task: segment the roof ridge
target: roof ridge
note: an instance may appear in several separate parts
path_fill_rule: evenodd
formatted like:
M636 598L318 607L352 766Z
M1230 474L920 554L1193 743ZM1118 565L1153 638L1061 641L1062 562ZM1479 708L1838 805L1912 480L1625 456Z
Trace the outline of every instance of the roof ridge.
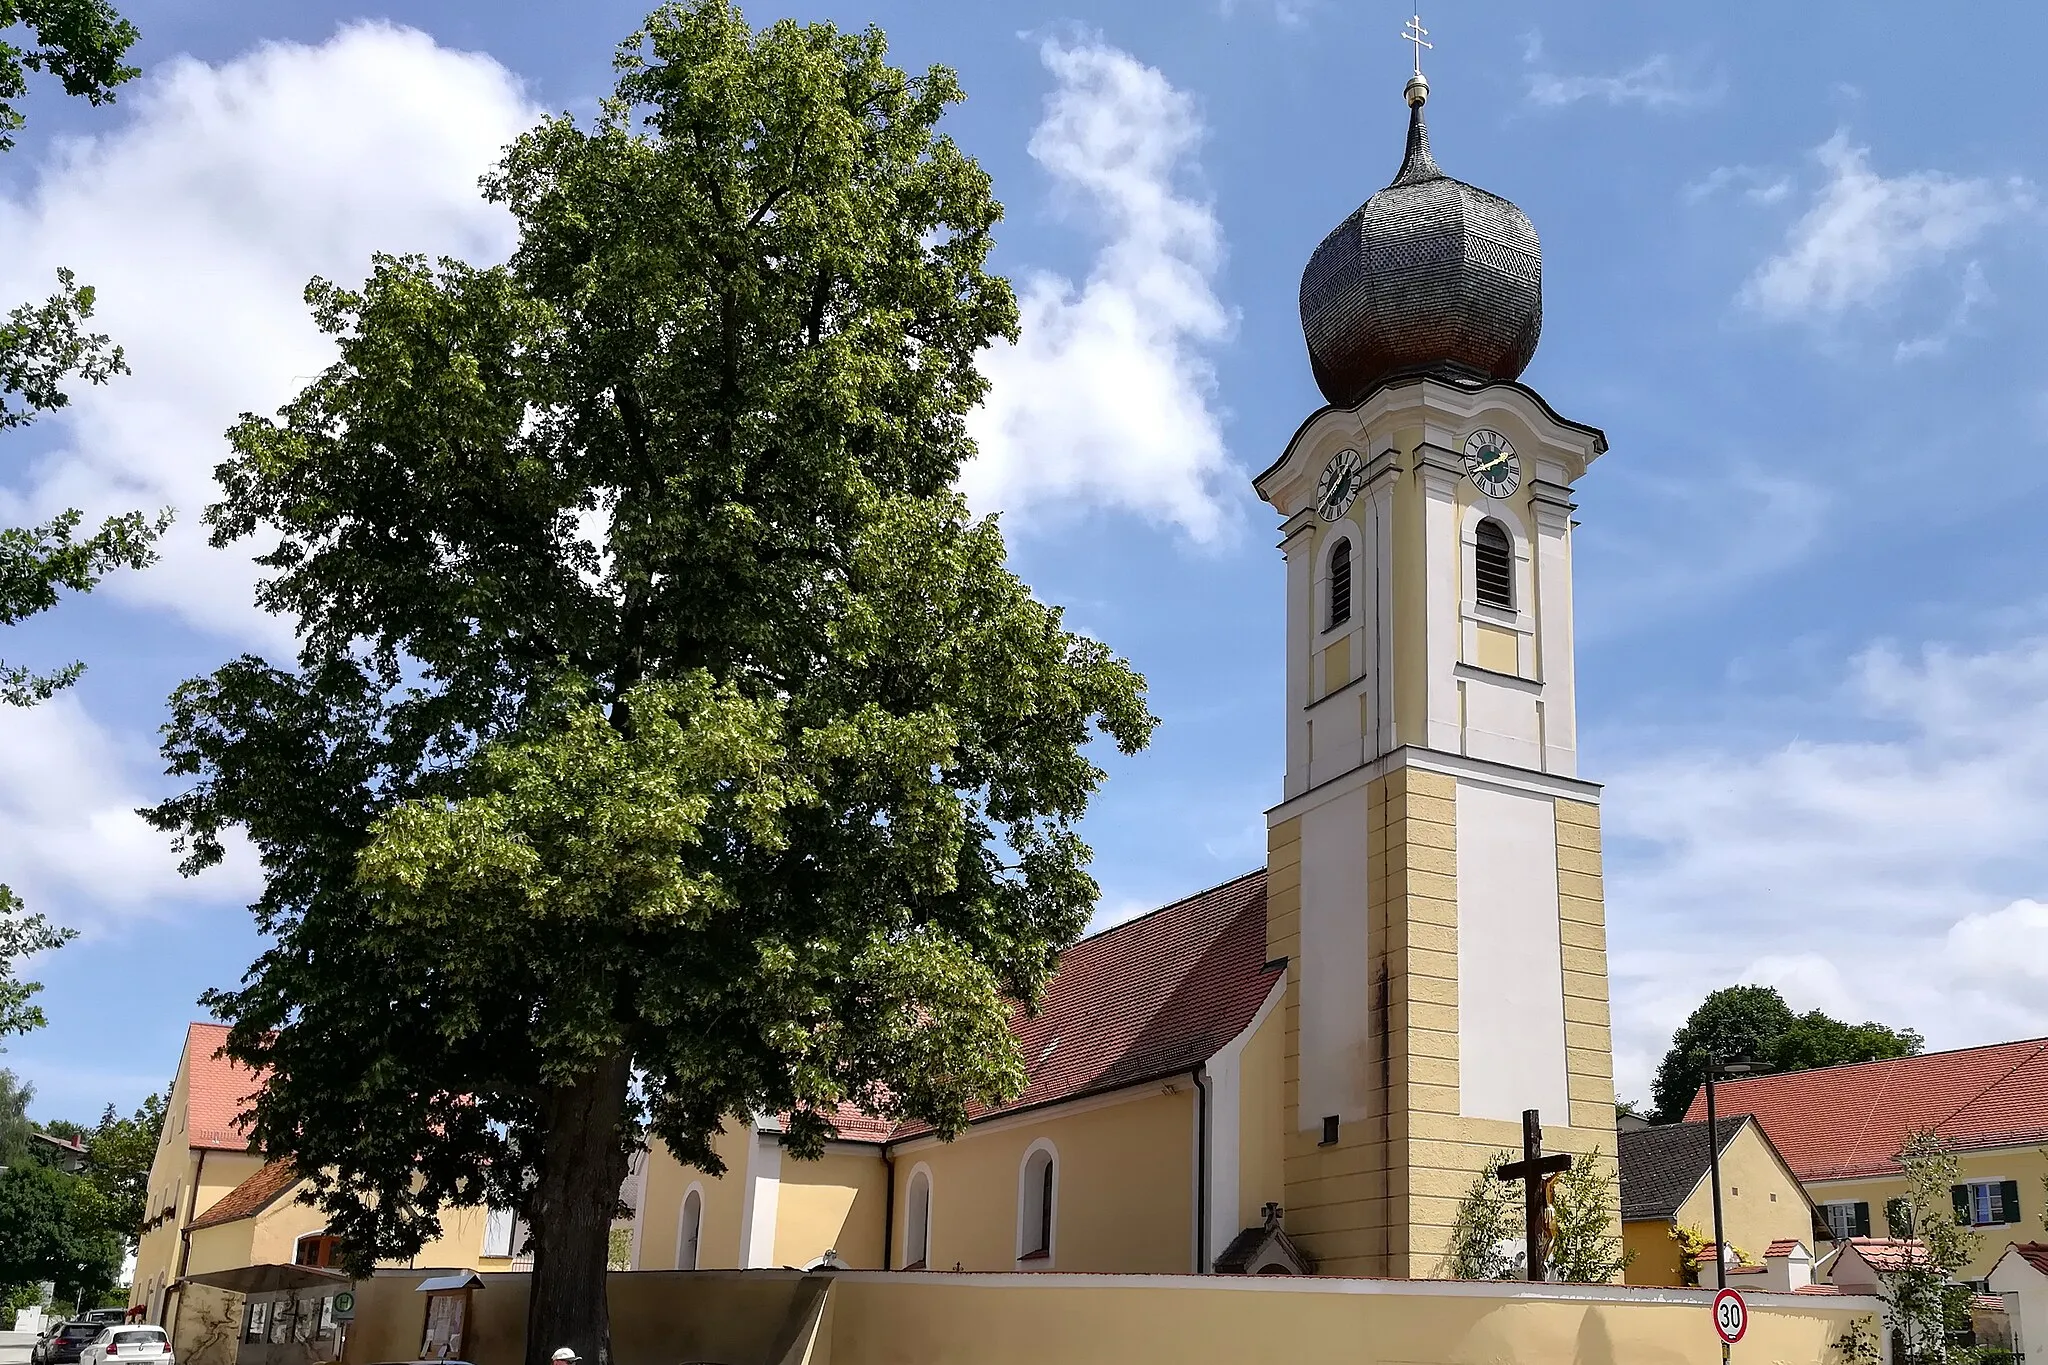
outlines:
M1149 910L1080 938L1066 951L1070 952L1084 945L1143 922L1166 912L1211 895L1237 883L1268 873L1268 867L1262 865Z
M1916 1053L1898 1057L1877 1058L1859 1062L1841 1063L1823 1067L1810 1067L1791 1071L1775 1072L1716 1083L1722 1089L1751 1086L1792 1077L1801 1077L1865 1067L1884 1066L1954 1056L1970 1052L2025 1046L2029 1044L2048 1046L2048 1036L1984 1043L1949 1049Z

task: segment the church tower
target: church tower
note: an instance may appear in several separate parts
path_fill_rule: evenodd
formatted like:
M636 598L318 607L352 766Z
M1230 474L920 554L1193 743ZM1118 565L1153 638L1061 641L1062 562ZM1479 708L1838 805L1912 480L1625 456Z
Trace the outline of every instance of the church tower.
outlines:
M1301 316L1316 381L1327 399L1254 486L1280 515L1286 571L1286 768L1283 801L1269 813L1268 950L1288 962L1284 1123L1286 1228L1331 1274L1438 1276L1457 1205L1492 1152L1521 1149L1521 1112L1539 1109L1548 1149L1615 1155L1615 1135L1596 787L1577 776L1572 587L1573 485L1607 446L1601 431L1563 418L1517 378L1534 353L1541 325L1541 259L1534 227L1513 203L1448 177L1432 159L1423 112L1429 89L1419 70L1406 88L1410 124L1400 172L1321 242L1302 277Z

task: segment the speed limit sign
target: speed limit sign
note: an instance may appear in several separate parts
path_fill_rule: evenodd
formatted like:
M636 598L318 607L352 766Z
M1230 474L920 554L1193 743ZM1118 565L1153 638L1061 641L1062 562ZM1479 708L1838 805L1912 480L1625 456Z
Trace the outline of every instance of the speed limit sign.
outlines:
M1713 1298L1713 1314L1715 1331L1724 1344L1733 1344L1741 1340L1746 1330L1748 1315L1746 1302L1736 1290L1723 1287Z

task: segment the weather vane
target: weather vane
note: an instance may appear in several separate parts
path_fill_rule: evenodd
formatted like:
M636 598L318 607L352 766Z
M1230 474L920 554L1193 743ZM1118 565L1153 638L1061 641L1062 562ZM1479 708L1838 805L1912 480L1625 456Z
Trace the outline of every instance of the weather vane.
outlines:
M1421 76L1420 52L1427 47L1433 50L1433 44L1426 41L1428 30L1420 25L1419 14L1411 17L1400 36L1414 45L1415 53L1414 71L1416 75Z

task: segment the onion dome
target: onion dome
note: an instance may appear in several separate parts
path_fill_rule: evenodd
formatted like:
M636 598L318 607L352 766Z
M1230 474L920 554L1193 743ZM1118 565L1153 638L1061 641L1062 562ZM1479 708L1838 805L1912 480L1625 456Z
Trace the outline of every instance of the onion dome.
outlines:
M1323 240L1305 269L1299 296L1302 322L1316 381L1330 404L1352 407L1390 377L1417 372L1479 382L1516 379L1533 357L1541 329L1541 261L1539 241L1530 220L1512 202L1444 175L1431 155L1423 111L1428 85L1419 73L1406 86L1410 118L1405 157L1392 184L1376 193Z

